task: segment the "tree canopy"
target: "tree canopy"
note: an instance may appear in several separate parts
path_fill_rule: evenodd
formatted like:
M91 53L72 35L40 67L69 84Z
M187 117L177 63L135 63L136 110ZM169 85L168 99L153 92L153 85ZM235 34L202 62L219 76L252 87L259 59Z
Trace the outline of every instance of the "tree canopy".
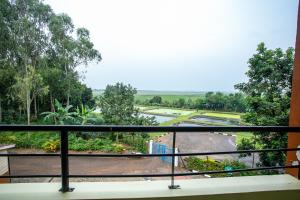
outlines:
M34 113L34 118L38 118L38 113L45 111L55 111L54 100L58 100L67 106L71 104L76 107L82 103L90 105L94 104L92 97L92 91L85 85L80 82L80 77L77 71L77 66L84 65L91 61L101 61L101 55L94 47L89 35L89 31L84 28L77 28L76 30L71 18L66 14L58 14L54 13L50 6L44 3L40 0L0 0L0 68L1 72L0 83L1 90L0 105L0 121L11 122L23 121L26 116L28 125L32 119L31 113ZM4 117L2 113L8 114Z
M288 121L290 105L292 72L293 66L294 52L294 48L289 48L285 51L279 48L273 50L266 47L264 43L260 43L257 48L257 52L248 60L249 68L246 74L249 78L248 82L242 83L235 85L235 88L238 89L246 94L247 113L242 117L245 122L255 125L272 125L277 126L284 125L288 125ZM255 133L256 135L257 141L262 148L267 149L272 149L285 148L287 144L287 138L286 134L259 133ZM273 166L277 164L283 164L285 160L285 156L283 152L269 153L264 152L260 154L261 164L265 166Z

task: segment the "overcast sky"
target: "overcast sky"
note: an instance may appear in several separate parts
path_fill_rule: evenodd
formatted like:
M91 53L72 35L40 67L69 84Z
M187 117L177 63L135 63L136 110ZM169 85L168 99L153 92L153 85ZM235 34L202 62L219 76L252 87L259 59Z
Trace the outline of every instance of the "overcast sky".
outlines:
M102 54L103 59L99 64L92 63L87 66L85 83L94 89L102 89L108 84L119 82L129 83L138 89L155 90L196 91L234 91L233 85L246 80L245 73L247 69L247 61L255 52L257 44L263 41L270 49L279 47L285 49L290 46L294 46L296 29L297 0L178 0L48 0L44 1L50 5L56 13L67 13L72 19L76 27L86 27L90 32L91 38L96 47Z

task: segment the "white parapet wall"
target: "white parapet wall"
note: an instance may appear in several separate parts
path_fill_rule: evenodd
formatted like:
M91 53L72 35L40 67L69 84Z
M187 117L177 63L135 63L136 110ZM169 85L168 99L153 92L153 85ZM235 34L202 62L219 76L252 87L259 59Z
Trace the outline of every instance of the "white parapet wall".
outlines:
M54 199L58 200L63 199L125 199L130 200L147 199L151 200L160 199L165 200L169 199L184 200L229 200L233 199L260 200L287 200L300 199L300 181L289 175L272 175L270 176L248 176L240 177L191 179L187 180L175 180L175 184L179 184L181 189L168 189L170 182L166 180L152 181L140 181L118 182L71 182L69 186L75 188L73 192L63 193L59 192L60 183L29 183L7 184L0 184L0 199L7 200L20 199L25 200Z

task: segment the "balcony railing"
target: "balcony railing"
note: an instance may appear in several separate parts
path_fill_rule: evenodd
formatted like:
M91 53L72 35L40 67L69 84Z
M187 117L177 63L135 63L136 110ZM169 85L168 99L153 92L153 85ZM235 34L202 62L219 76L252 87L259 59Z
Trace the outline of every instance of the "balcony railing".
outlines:
M186 126L182 127L178 126L113 126L109 125L99 126L85 126L63 125L0 125L0 134L5 131L51 131L60 133L61 153L25 154L15 154L17 153L0 154L1 157L26 156L59 156L61 159L61 174L15 175L0 176L0 178L27 178L50 177L61 177L61 192L69 192L74 189L69 187L69 178L76 178L80 177L93 178L110 178L133 177L171 177L171 183L169 186L170 189L175 189L180 187L175 185L174 178L177 176L188 176L210 174L212 174L243 172L265 170L284 169L289 168L298 168L299 170L298 177L300 173L300 167L299 163L296 165L274 166L241 169L214 171L195 172L183 173L175 173L175 156L193 156L225 154L255 153L264 152L279 152L298 151L300 148L289 148L267 149L249 150L229 151L209 152L187 153L175 153L176 141L176 132L195 132L195 134L200 134L206 132L273 132L277 134L284 134L287 132L296 132L300 133L300 127L274 126L236 126L232 127L226 126L210 126L200 127L192 126L190 127ZM74 154L68 152L68 133L71 131L99 132L119 132L128 133L133 132L137 133L154 132L173 132L172 145L172 153L164 154ZM89 175L69 174L69 157L73 156L88 157L94 156L97 157L156 157L167 156L172 157L171 169L171 173L149 174L97 174Z

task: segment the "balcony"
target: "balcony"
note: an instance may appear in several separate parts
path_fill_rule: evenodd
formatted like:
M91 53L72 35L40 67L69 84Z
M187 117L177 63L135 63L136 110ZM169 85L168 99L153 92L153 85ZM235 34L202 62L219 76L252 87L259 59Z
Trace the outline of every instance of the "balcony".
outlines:
M203 152L191 153L175 153L176 141L176 133L181 132L192 132L197 135L206 132L273 132L277 134L281 134L287 132L296 134L300 132L300 127L281 127L271 126L261 127L257 126L241 127L190 127L168 126L70 126L66 125L60 126L41 126L9 125L0 125L0 134L4 131L51 131L60 133L61 150L60 154L16 154L10 153L0 154L1 157L43 156L60 157L61 174L11 175L0 176L3 178L53 177L61 177L61 183L34 183L0 184L0 197L4 199L31 199L35 198L44 199L118 199L122 198L133 199L168 198L175 199L225 199L230 198L261 199L276 199L300 197L300 181L297 179L287 174L263 176L248 176L204 179L176 180L176 177L194 176L225 173L231 173L267 170L289 169L300 170L300 164L293 162L283 166L274 166L240 169L234 169L218 171L205 171L177 173L175 170L175 160L177 156L197 156L266 152L295 152L300 150L300 148L246 150L240 151ZM119 132L127 133L132 132L138 133L151 132L169 132L173 133L172 147L172 153L156 154L73 154L68 152L68 132L76 131ZM94 174L86 175L69 173L69 157L76 157L74 156L88 157L171 157L170 173L148 174ZM113 182L92 183L88 182L70 182L70 178L80 178L113 178L136 177L170 177L170 181L165 180L153 181Z

